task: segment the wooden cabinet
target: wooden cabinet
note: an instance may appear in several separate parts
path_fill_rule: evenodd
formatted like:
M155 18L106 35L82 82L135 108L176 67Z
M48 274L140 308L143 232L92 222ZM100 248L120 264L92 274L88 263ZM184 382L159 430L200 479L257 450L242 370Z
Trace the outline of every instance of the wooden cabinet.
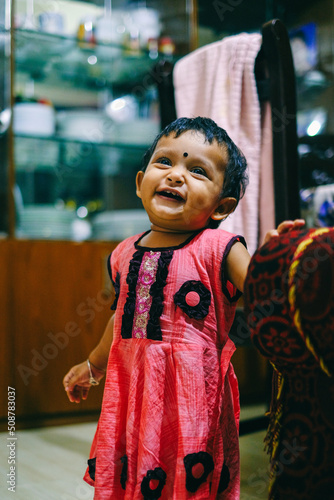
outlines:
M10 266L11 260L11 246L6 242L0 242L0 262L1 270L0 303L0 321L1 341L2 347L0 351L0 375L2 382L0 386L0 418L7 423L7 403L8 399L7 394L8 387L15 387L13 352L14 344L14 333L12 325L12 316L11 312L12 308L11 296L12 284L12 279Z
M18 426L31 426L54 422L67 421L80 414L80 420L99 413L102 395L102 385L91 390L88 400L79 404L73 404L69 402L62 385L62 378L71 366L84 360L98 341L111 314L110 307L113 300L106 264L107 258L116 244L98 242L76 243L56 241L11 241L0 241L0 265L3 270L0 297L1 305L0 326L2 334L1 366L0 373L3 381L1 399L1 418L5 426L7 411L7 385L16 389L16 415Z

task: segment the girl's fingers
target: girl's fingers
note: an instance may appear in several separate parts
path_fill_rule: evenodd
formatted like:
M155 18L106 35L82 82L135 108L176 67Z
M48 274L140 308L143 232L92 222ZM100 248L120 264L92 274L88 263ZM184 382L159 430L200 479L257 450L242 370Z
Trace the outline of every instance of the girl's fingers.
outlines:
M271 238L275 236L278 236L278 231L275 229L268 231L265 236L263 241L263 245L264 244L270 241Z
M284 221L278 225L277 229L274 229L267 232L264 239L263 244L269 242L272 237L278 236L281 234L283 234L293 230L297 230L303 228L305 225L305 220L301 219L297 219L293 220L288 220Z
M82 391L82 399L85 400L86 400L88 395L89 389L90 388L83 388Z
M278 225L277 230L278 234L287 233L285 232L302 228L305 224L305 221L302 219L297 219L293 220L288 220L284 221Z

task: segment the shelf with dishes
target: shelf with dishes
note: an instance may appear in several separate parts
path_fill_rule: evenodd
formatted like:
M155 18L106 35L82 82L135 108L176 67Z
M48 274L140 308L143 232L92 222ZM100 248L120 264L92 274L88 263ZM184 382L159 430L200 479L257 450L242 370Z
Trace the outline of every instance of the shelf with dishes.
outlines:
M149 118L135 118L131 120L122 122L114 122L108 118L102 110L91 109L83 110L71 110L58 112L58 118L59 122L63 122L57 131L53 122L49 123L52 119L48 114L39 118L33 105L31 115L26 124L19 116L18 109L14 106L14 135L18 142L41 141L41 147L46 142L78 144L87 149L92 147L117 148L132 150L137 149L146 149L160 131L160 125L157 120ZM54 133L43 133L42 127L49 131L54 131ZM43 104L43 107L50 107ZM52 106L50 106L53 113Z
M96 214L88 220L78 217L75 211L67 208L59 204L54 205L46 204L25 205L24 209L17 211L17 225L16 238L20 239L39 240L51 240L74 241L78 242L85 241L110 241L117 242L139 233L147 231L150 227L150 223L146 213L143 209L134 209L106 211Z
M144 78L146 83L149 73L154 82L154 67L159 60L167 58L173 59L173 48L172 44L160 43L160 52L157 40L152 40L148 47L144 49L138 46L125 45L111 42L81 40L75 36L67 36L25 29L16 29L14 32L16 72L29 74L34 80L52 82L68 81L77 86L89 86L99 88L110 85L126 86L139 85Z
M144 153L160 129L159 121L148 118L137 118L122 122L112 121L102 110L71 110L55 112L52 106L40 104L42 113L38 116L39 103L32 103L32 111L22 103L26 118L16 112L21 108L14 108L14 156L16 184L15 191L16 219L16 237L32 239L54 239L80 241L93 240L105 240L118 241L149 228L148 219L136 195L135 184L136 175L141 166ZM47 112L43 114L45 107Z
M15 26L12 32L14 52L13 145L15 176L16 237L32 239L97 240L119 240L148 227L148 221L135 190L135 178L145 151L160 129L160 116L156 84L159 78L158 67L162 59L175 60L175 47L171 39L163 35L158 10L146 8L130 8L124 11L124 2L114 6L111 14L111 3L105 2L104 9L92 2L62 1L54 12L47 12L45 2L37 0L25 2L18 0L15 13Z
M50 137L22 134L15 134L14 160L16 167L16 179L15 196L17 227L16 236L20 238L39 239L59 239L79 241L90 240L110 240L117 241L149 227L147 218L135 191L135 179L137 171L141 168L142 157L149 143L131 143L87 141L77 138L55 136Z

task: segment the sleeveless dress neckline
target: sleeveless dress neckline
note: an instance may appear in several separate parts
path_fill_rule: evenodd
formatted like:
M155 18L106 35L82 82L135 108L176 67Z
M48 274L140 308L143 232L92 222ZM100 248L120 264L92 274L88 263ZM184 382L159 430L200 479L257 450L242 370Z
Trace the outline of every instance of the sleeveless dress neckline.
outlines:
M178 245L170 246L155 247L143 246L139 245L139 243L145 236L151 232L151 230L148 230L137 239L134 244L136 250L148 251L157 252L168 251L168 250L172 251L177 250L182 248L192 241L195 237L203 231L204 231L209 228L204 227L206 228L201 228L200 230L196 231L188 237L185 241Z

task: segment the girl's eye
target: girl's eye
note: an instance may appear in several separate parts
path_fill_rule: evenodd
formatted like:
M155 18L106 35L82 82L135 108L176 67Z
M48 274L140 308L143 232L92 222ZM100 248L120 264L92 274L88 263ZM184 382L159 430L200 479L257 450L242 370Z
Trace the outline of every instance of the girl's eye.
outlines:
M208 177L206 172L203 168L199 167L195 167L191 169L191 172L197 175L201 175L207 177Z
M162 158L157 159L156 163L157 163L170 166L171 165L171 161L166 157L162 157Z

